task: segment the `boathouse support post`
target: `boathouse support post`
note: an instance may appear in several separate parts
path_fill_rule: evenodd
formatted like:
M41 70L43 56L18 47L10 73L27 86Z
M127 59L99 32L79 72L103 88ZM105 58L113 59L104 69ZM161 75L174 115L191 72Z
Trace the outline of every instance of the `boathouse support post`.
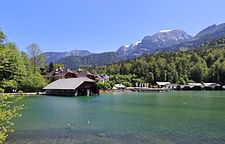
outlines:
M91 95L90 94L90 89L86 89L87 93L87 96Z
M74 94L74 96L78 96L78 91L76 90Z

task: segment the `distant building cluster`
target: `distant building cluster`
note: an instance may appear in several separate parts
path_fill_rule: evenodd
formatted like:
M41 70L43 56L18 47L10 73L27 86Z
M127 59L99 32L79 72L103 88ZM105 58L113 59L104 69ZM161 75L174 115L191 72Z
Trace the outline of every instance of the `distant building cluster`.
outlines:
M148 87L150 86L146 83L136 83L136 86L134 87L127 87L121 84L116 84L113 88L113 90L123 90L140 91L163 91L180 90L225 90L225 86L221 86L220 84L214 83L189 83L184 85L176 84L168 82L156 82L156 85L153 87Z
M189 83L184 85L174 84L173 84L169 82L156 82L156 83L160 88L164 88L170 90L221 90L225 89L225 86L221 86L220 84L214 83Z
M49 82L52 82L56 80L60 79L75 78L86 77L95 81L98 82L100 81L101 82L109 81L109 76L105 74L93 74L87 71L84 71L80 70L76 72L71 71L73 70L60 68L58 69L57 69L51 72L46 74L45 77Z
M109 81L109 76L105 74L93 74L87 71L80 71L74 72L69 69L65 69L59 68L60 69L56 69L56 70L46 74L45 78L51 83L45 87L44 86L44 91L45 89L47 95L51 95L68 96L81 96L88 95L86 96L93 95L98 95L99 93L99 88L96 82L102 82Z

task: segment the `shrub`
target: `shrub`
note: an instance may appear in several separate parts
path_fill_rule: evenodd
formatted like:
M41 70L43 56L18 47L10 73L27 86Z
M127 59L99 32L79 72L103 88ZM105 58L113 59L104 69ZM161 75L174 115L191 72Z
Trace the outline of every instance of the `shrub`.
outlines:
M103 90L107 89L111 89L111 85L110 82L103 82L105 83L101 82L98 82L98 85L100 89L105 89Z
M14 118L19 117L21 116L20 111L24 109L24 105L22 104L18 104L17 102L23 97L17 96L13 96L9 94L2 94L0 98L0 143L4 143L9 133L14 132L13 128L14 124L12 121Z
M18 93L21 97L22 96L24 95L23 92L23 91L19 90Z
M0 88L0 93L4 93L4 89Z

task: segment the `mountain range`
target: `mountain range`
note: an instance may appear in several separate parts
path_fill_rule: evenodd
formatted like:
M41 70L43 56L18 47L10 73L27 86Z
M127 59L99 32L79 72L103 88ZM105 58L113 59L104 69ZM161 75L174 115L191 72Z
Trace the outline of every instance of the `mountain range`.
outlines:
M46 63L55 62L60 59L70 56L77 56L81 57L86 56L91 54L92 53L87 50L73 50L69 52L45 52L44 55L46 59Z
M118 49L117 52L121 56L127 58L131 58L140 56L147 53L151 53L161 48L169 47L188 41L192 39L192 36L186 33L185 31L181 30L161 30L161 31L151 36L145 36L142 41L128 45L123 46Z
M92 53L87 50L74 50L70 52L50 52L44 53L47 63L53 62L58 63L62 63L65 67L74 69L81 66L91 66L96 65L96 66L115 63L124 60L138 57L146 54L162 52L172 52L182 50L186 50L192 48L197 48L203 44L209 41L215 40L225 36L225 23L222 24L210 26L201 31L193 37L182 30L174 29L176 30L162 30L155 34L150 36L146 36L140 41L136 42L126 45L122 46L115 52L108 52L96 54Z
M225 37L225 23L218 25L213 25L208 27L201 31L197 34L189 41L184 42L173 46L171 47L162 48L158 51L168 51L172 52L182 50L186 50L192 48L196 48L205 43L209 41L211 41Z

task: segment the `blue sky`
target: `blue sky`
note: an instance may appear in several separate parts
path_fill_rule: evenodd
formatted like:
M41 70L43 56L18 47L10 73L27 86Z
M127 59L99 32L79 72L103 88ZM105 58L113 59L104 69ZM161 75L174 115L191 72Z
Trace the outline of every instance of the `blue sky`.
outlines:
M115 51L122 45L128 44L132 42L140 41L144 36L153 34L163 29L182 29L192 35L193 35L209 25L224 23L225 21L225 8L224 10L225 0L219 0L151 0L5 0L1 1L0 16L0 29L7 35L7 39L16 43L20 51L25 50L27 45L32 42L36 42L44 52L51 51L69 51L75 49L85 49L94 52Z

